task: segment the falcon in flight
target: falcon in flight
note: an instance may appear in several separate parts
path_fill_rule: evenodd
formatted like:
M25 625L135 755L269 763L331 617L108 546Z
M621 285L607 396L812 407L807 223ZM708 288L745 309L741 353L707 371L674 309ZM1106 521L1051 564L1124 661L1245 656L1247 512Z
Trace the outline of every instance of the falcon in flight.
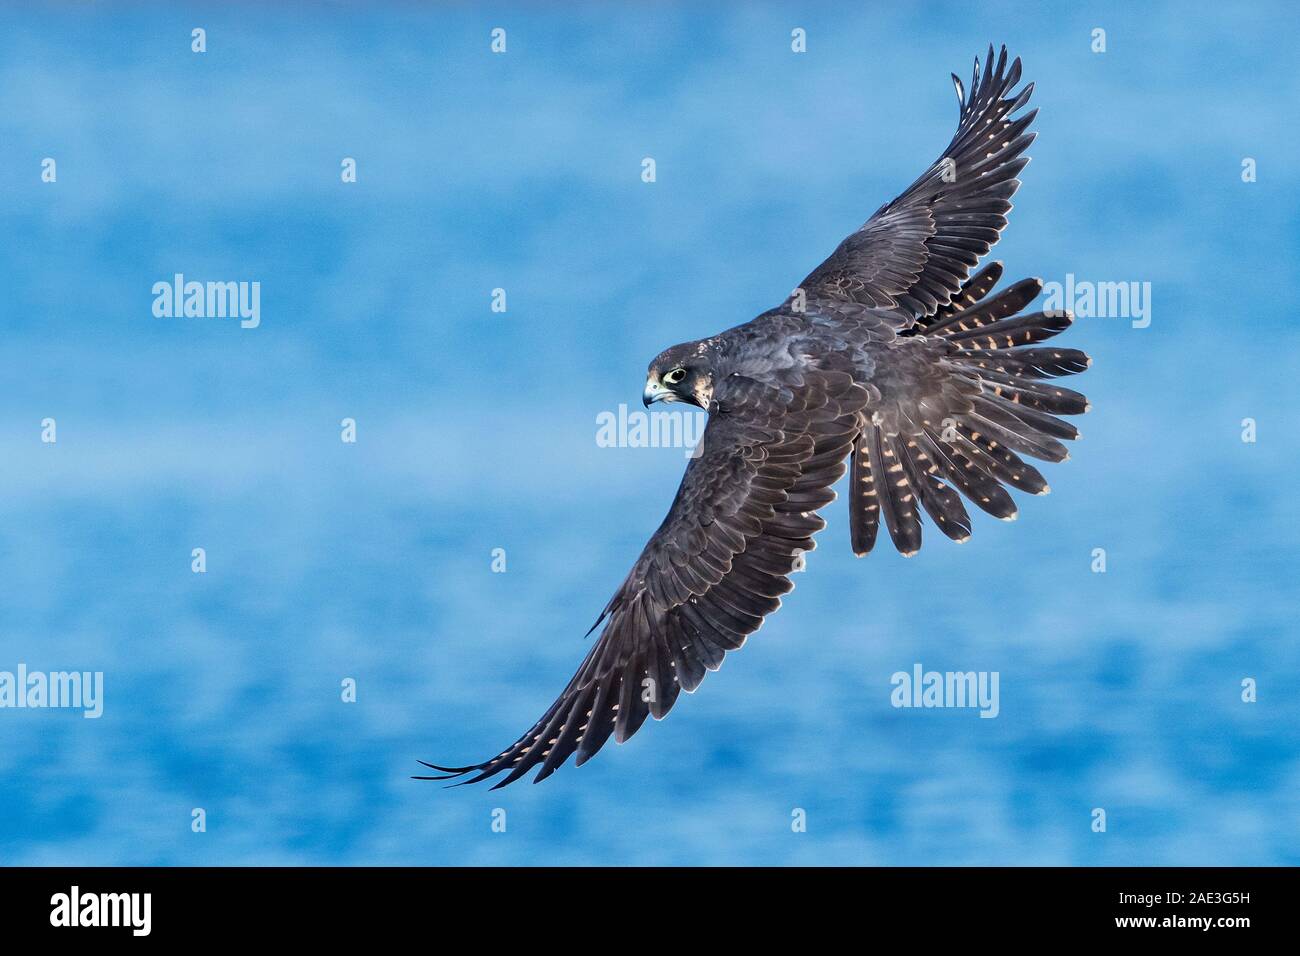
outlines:
M595 624L604 630L563 692L530 729L508 748L484 762L463 767L428 766L442 775L418 777L474 783L504 773L499 788L534 770L540 782L573 755L581 766L612 737L622 744L650 717L664 718L683 690L690 692L774 612L824 522L817 512L837 497L831 487L849 470L849 519L853 552L862 557L874 547L882 523L895 549L910 557L921 547L923 512L944 535L960 543L972 534L964 499L1000 519L1013 520L1018 510L1006 486L1037 495L1050 490L1040 472L1021 457L1061 462L1078 430L1059 417L1088 411L1086 397L1052 381L1085 370L1091 361L1082 351L1040 345L1072 324L1070 313L1021 312L1041 292L1041 279L1024 279L994 293L1004 268L996 261L973 272L1006 226L1036 110L1017 115L1031 97L1032 83L1017 91L1022 64L990 49L982 68L977 58L968 94L954 74L961 117L946 152L897 198L885 204L805 279L786 302L743 325L662 351L649 366L643 403L685 402L709 412L700 453L690 461L670 511Z

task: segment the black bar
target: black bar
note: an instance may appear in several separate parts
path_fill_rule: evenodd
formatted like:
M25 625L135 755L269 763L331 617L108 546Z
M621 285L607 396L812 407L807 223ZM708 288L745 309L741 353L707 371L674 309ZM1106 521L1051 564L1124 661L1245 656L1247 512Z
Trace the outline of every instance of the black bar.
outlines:
M909 930L923 938L1015 939L1125 937L1183 940L1195 935L1227 944L1257 930L1280 932L1289 927L1298 871L1284 868L1049 868L748 869L60 868L0 869L0 917L7 940L39 935L51 941L75 935L79 943L140 938L211 943L278 939L334 943L375 938L376 933L417 940L453 927L473 926L501 940L608 925L650 942L688 933L686 920L765 932L782 921L860 935ZM73 909L77 921L117 918L118 926L71 926ZM148 893L148 934L144 934L144 898L99 895Z

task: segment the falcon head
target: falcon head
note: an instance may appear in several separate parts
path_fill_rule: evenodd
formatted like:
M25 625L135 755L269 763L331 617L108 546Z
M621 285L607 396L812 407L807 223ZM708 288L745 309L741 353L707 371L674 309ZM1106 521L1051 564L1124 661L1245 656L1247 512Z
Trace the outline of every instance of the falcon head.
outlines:
M657 402L684 402L707 410L712 397L713 387L713 376L710 363L712 356L708 340L681 344L665 350L650 363L643 395L643 404L647 407Z

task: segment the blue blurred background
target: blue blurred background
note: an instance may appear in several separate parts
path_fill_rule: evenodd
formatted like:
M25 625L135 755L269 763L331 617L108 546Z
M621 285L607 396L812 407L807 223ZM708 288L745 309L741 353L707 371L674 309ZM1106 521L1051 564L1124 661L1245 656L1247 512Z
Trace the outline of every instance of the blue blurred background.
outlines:
M697 9L647 3L553 11L544 6L248 5L8 7L0 16L0 205L10 240L0 264L0 668L103 670L106 714L0 709L0 862L7 864L1300 864L1300 662L1295 621L1297 387L1297 24L1287 4L1215 11L1186 4L770 4ZM991 40L1022 56L1043 113L1011 225L997 251L1012 278L1152 282L1152 324L1082 318L1062 342L1096 358L1080 385L1094 401L1072 461L1043 469L1054 490L1007 525L976 512L973 541L958 548L931 531L919 556L851 556L842 498L784 609L664 722L537 787L443 789L409 780L419 758L464 764L500 752L549 705L587 649L582 635L667 509L684 463L680 449L598 448L595 416L638 401L647 361L663 347L742 322L777 302L843 237L940 154L956 122L951 82ZM926 668L1001 672L1001 715L892 709L889 676L920 661ZM151 285L174 275L261 282L261 328L241 331L231 320L154 318ZM208 573L190 573L192 548L206 548ZM339 441L342 418L357 419L357 444ZM340 182L342 158L357 159L358 183ZM45 417L58 420L58 444L40 442ZM492 28L507 30L507 53L490 53ZM40 181L42 158L57 159L57 183ZM207 30L207 53L190 52L193 28ZM790 52L793 28L807 30L807 53ZM1092 808L1107 810L1107 833L1091 832ZM507 289L508 313L490 311L495 287ZM345 677L358 681L357 703L339 700ZM492 549L506 549L507 573L491 573ZM1258 703L1240 701L1246 677L1258 680ZM657 183L640 181L645 156L657 160ZM1258 421L1258 442L1241 441L1242 419ZM1106 549L1107 573L1092 573L1093 548Z

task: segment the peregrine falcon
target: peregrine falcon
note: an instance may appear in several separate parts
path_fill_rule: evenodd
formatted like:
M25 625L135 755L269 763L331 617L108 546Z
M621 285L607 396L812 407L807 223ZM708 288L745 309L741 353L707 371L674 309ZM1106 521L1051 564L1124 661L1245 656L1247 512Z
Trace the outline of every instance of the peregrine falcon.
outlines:
M910 557L921 547L923 512L946 537L965 542L972 528L963 499L999 518L1013 521L1018 511L1006 486L1040 496L1050 490L1041 473L1020 456L1059 463L1078 430L1060 418L1088 411L1086 397L1051 380L1086 370L1091 359L1079 350L1040 345L1072 324L1070 313L1021 312L1042 290L1041 279L1025 279L993 292L1004 271L999 261L973 272L1003 231L1034 134L1028 131L1037 111L1016 115L1030 99L1032 83L1017 91L1022 63L990 48L982 67L977 57L968 94L953 74L960 107L958 128L944 154L898 197L882 206L802 282L786 302L743 325L662 351L649 365L643 402L684 402L709 412L700 453L691 459L667 516L591 629L604 628L567 687L534 725L508 748L484 762L458 768L424 764L441 775L417 777L473 783L504 773L498 788L537 768L537 783L575 754L579 766L599 751L611 735L622 744L650 717L664 718L683 690L690 692L777 609L802 558L825 523L817 513L837 496L831 487L847 472L851 548L861 557L874 547L882 522L895 549Z

